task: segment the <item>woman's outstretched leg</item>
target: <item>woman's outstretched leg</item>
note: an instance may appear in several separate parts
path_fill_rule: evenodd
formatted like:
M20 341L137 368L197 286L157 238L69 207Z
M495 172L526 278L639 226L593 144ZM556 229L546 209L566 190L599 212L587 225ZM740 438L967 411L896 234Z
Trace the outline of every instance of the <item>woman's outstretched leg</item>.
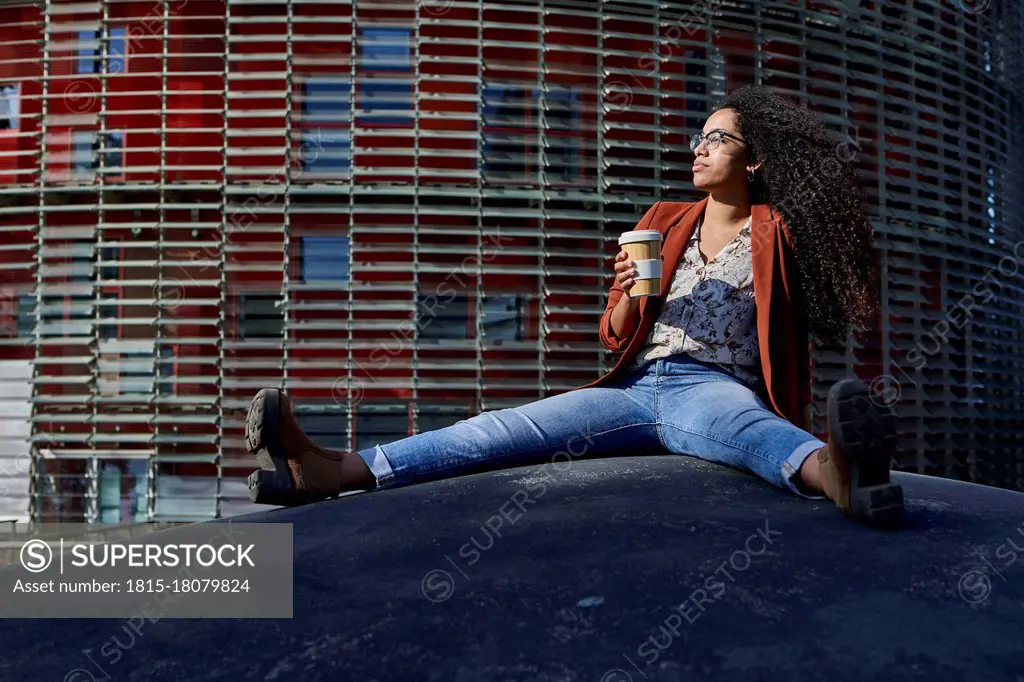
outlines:
M693 455L754 473L769 482L805 497L832 499L845 514L882 526L899 522L903 509L902 488L889 480L890 461L895 451L895 427L890 410L871 401L864 383L853 379L839 382L831 389L828 400L829 436L827 444L772 412L750 389L718 369L683 359L662 364L656 410L663 416L662 439L665 447L673 453Z
M294 505L320 500L348 491L377 489L455 476L482 470L542 462L557 455L572 458L601 456L640 449L660 449L650 390L646 392L642 376L622 387L602 387L575 390L515 407L486 412L444 428L422 433L352 454L320 448L299 429L286 394L275 389L263 389L252 402L246 424L247 446L262 468L249 476L250 497L256 502L280 505Z

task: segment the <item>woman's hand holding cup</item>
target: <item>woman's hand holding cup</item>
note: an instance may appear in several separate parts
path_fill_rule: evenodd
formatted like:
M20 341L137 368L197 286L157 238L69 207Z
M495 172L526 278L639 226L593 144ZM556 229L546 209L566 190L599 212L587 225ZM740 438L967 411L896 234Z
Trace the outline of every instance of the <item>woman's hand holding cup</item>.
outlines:
M628 295L630 291L636 283L636 271L635 262L631 260L628 254L623 250L616 255L614 268L616 273L616 279L624 293Z

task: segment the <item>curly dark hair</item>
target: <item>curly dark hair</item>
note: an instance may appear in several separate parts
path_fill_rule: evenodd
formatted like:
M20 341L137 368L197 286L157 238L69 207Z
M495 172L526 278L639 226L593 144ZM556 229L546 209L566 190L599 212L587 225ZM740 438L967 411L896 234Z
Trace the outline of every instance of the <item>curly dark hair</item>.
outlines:
M777 209L790 229L798 272L796 277L804 295L809 332L823 343L842 343L848 330L859 331L875 322L878 306L878 258L874 243L874 232L866 212L859 178L850 161L850 147L835 137L816 114L765 86L747 85L729 93L714 109L730 108L737 113L739 130L745 140L750 162L764 161L748 185L751 204L765 203Z

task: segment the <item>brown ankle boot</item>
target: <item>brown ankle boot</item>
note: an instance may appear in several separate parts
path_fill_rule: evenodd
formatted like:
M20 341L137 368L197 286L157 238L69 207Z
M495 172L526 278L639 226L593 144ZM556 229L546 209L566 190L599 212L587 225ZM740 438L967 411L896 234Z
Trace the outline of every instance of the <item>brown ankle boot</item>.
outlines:
M823 492L847 515L873 525L890 526L898 524L903 514L903 497L901 485L890 482L890 464L896 449L897 440L894 417L891 408L877 404L872 400L867 386L859 380L848 379L837 382L828 393L828 444L817 453Z
M342 490L341 461L344 453L320 448L301 430L293 413L291 402L285 393L276 389L261 389L250 404L245 427L246 444L261 468L250 475L248 480L250 499L257 503L292 506L314 502L338 495Z

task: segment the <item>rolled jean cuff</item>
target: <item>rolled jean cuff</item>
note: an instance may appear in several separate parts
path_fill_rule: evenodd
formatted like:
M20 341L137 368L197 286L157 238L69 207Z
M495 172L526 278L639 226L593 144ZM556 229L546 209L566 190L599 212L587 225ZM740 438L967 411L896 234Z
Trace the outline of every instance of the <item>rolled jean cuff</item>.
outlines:
M798 495L810 499L825 499L824 495L810 491L806 486L799 485L795 480L798 476L801 467L808 457L816 450L825 446L825 442L815 439L796 447L782 465L783 478L788 488Z
M376 479L376 489L380 490L394 485L394 472L381 447L378 445L372 448L363 450L356 453L366 464Z

